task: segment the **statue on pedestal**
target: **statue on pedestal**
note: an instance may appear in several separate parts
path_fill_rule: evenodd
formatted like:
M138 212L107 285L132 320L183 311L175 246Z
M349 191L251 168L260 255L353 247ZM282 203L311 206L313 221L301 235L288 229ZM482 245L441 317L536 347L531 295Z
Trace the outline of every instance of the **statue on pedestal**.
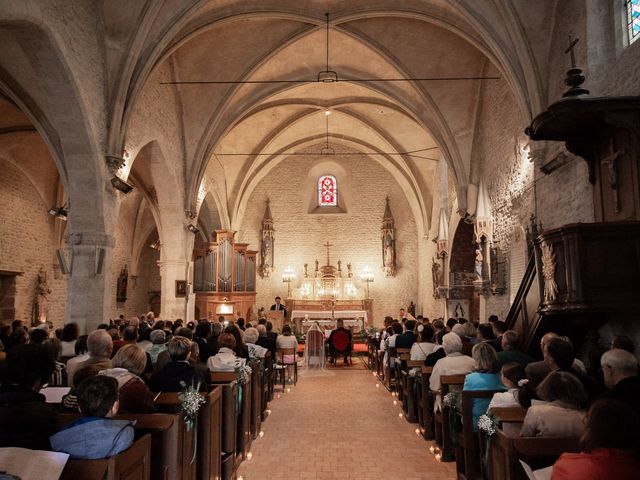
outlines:
M52 292L47 281L46 272L42 266L41 266L38 273L38 277L34 297L32 313L32 325L46 323L48 310L48 295Z

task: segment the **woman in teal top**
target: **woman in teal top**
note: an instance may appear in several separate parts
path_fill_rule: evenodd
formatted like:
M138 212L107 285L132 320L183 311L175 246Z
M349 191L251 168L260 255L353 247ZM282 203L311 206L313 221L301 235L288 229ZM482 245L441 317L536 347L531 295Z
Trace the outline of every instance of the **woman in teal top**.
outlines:
M501 391L506 390L501 382L498 364L497 354L493 347L487 342L483 342L474 346L472 350L472 355L475 365L475 372L466 375L463 389L464 391L495 390ZM480 416L486 413L491 398L483 398L481 399L474 399L472 408L474 432L478 430L477 423Z

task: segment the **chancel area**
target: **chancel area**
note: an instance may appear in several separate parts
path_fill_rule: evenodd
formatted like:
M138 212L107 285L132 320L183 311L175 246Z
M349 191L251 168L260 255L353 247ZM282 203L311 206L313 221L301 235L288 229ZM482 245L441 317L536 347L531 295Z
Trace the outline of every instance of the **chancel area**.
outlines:
M640 313L640 0L309 0L95 0L0 0L0 359L0 470L23 479L346 479L567 479L635 478L640 466Z

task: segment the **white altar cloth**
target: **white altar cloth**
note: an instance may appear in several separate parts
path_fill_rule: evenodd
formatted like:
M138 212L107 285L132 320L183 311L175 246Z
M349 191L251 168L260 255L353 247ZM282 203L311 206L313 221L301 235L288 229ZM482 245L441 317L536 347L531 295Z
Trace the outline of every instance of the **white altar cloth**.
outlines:
M328 320L332 319L332 314L331 310L293 310L291 313L291 320L301 319L305 319L305 315L307 315L309 319L322 320ZM334 310L333 317L335 320L339 319L343 319L346 326L348 321L352 320L363 319L365 325L367 322L367 314L366 310ZM362 325L359 320L353 325Z

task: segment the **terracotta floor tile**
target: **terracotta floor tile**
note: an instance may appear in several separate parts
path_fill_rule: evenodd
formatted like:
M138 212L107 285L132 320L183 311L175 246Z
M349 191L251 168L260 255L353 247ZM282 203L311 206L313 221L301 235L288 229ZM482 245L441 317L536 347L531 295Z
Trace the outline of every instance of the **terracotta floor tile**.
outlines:
M336 370L319 373L301 371L299 384L270 403L271 415L263 424L264 437L256 439L252 445L253 459L241 464L238 474L245 480L267 480L271 478L286 480L368 480L411 480L415 479L450 480L455 479L455 464L437 463L428 450L431 444L415 434L416 424L411 424L398 417L402 407L393 405L394 397L383 388L376 388L377 379L367 370Z

